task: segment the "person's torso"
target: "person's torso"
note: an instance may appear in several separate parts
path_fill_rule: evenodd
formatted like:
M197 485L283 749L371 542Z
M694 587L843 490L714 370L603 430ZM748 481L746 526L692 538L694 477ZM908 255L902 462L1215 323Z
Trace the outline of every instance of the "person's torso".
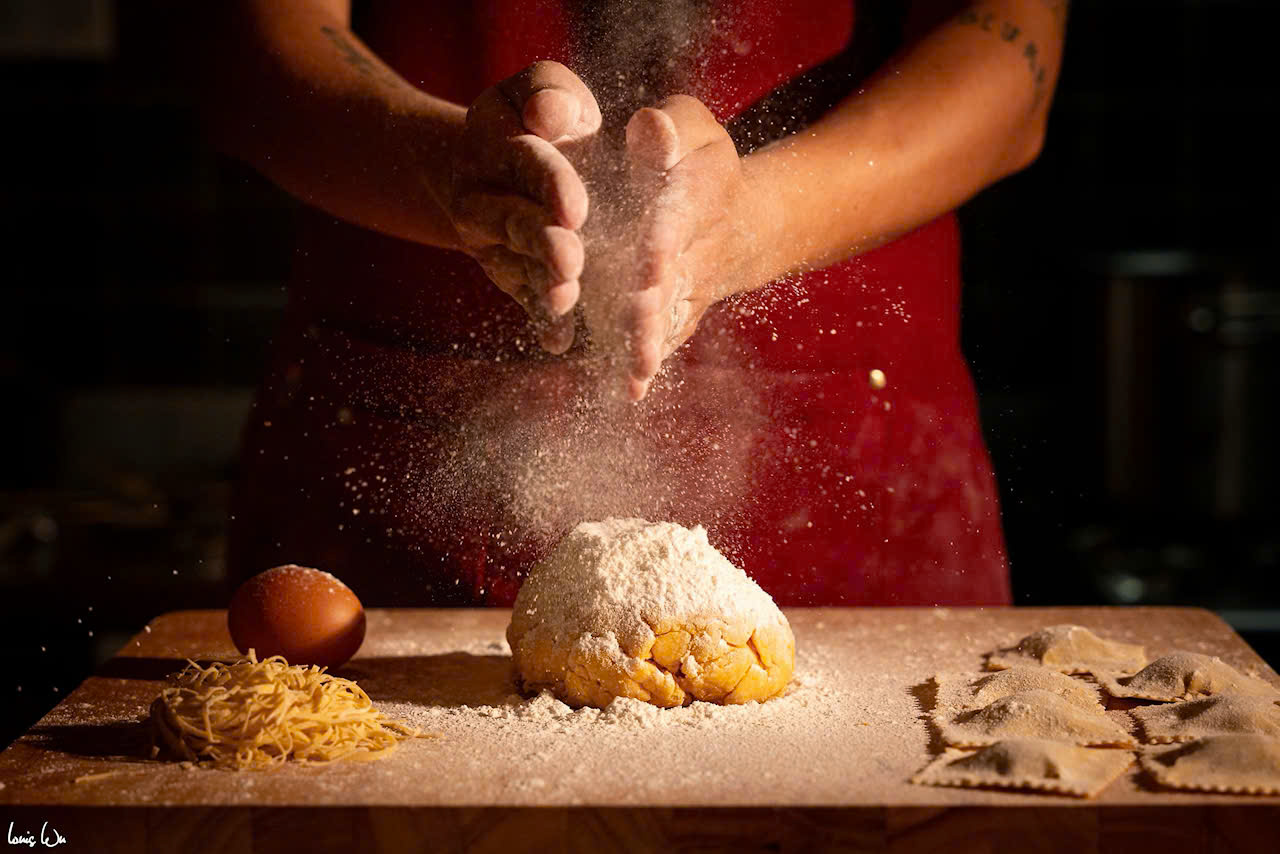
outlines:
M872 252L712 306L641 407L610 414L584 393L575 358L547 356L534 344L524 312L465 255L378 235L310 209L304 211L287 317L274 342L273 364L247 431L230 564L242 576L278 562L307 562L334 570L377 604L510 604L526 568L574 522L606 515L638 515L706 525L715 541L783 604L1005 603L1009 598L995 490L981 437L972 387L959 347L959 238L954 215L944 216ZM846 95L900 40L897 2L806 2L705 0L680 19L681 2L590 3L601 16L615 4L667 16L655 30L668 39L692 31L685 86L725 121L743 153L811 119ZM493 0L435 4L405 0L371 0L356 17L361 37L412 84L462 104L538 59L558 59L600 88L625 86L640 56L662 56L662 43L632 42L615 20L584 27L571 0Z

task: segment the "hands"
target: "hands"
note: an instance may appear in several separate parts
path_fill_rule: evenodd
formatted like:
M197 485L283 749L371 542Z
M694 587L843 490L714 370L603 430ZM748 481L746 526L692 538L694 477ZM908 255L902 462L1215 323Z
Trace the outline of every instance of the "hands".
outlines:
M578 77L557 62L540 62L482 94L469 109L463 136L455 150L447 210L464 245L498 287L518 301L534 321L543 348L562 354L574 341L573 309L587 280L583 311L595 344L618 359L630 398L642 399L663 361L687 339L711 303L750 285L754 245L742 232L747 215L747 184L732 140L706 107L695 98L677 94L656 107L639 109L627 123L621 176L592 149L602 126L596 99ZM582 233L588 211L587 185L576 165L595 174L592 186L596 199L590 253L585 253Z
M744 225L750 221L747 183L732 140L706 107L695 98L677 94L655 108L642 108L632 115L626 129L624 186L611 188L615 207L597 211L604 222L593 225L585 273L584 314L594 342L619 358L629 397L642 399L663 361L687 340L710 305L736 291L760 283L753 279L755 244L744 235Z
M542 347L556 354L566 351L573 342L573 307L579 295L584 256L580 230L587 218L588 200L585 185L565 154L598 133L602 117L594 97L580 79L561 64L541 61L483 93L469 108L461 140L453 149L451 179L443 204L466 250L499 288L521 304L534 322Z

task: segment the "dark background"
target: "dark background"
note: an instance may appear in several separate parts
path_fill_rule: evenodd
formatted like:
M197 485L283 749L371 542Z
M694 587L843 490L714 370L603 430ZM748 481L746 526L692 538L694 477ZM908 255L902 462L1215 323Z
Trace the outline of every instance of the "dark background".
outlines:
M1215 608L1274 663L1280 663L1280 519L1275 445L1280 434L1280 291L1267 252L1277 232L1275 18L1268 2L1074 2L1065 63L1043 156L1031 168L983 194L962 212L966 244L965 346L980 390L985 428L1000 480L1018 604L1186 604ZM0 680L0 744L15 737L155 615L180 607L222 607L222 535L237 436L285 295L293 202L245 167L214 154L203 141L175 64L182 42L159 37L153 4L120 0L0 3L0 101L4 106L4 279L0 303L0 609L6 677Z

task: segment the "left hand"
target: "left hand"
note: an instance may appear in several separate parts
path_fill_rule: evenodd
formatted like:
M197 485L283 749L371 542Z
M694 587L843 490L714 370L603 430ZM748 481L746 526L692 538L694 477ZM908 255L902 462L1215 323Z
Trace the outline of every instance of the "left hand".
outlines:
M616 213L606 228L611 236L588 248L583 288L587 323L598 342L621 351L628 394L634 401L643 398L663 361L691 336L707 307L731 293L760 284L749 280L751 241L744 238L747 186L733 141L708 109L696 98L676 94L656 108L643 108L634 113L626 127L626 213Z
M557 62L542 61L484 91L468 109L462 135L453 147L448 179L439 199L460 241L459 248L477 260L495 285L518 302L533 319L541 345L550 352L562 353L573 344L573 316L569 313L577 299L584 252L579 231L588 216L587 189L565 152L588 143L600 128L601 114L593 94L576 74Z

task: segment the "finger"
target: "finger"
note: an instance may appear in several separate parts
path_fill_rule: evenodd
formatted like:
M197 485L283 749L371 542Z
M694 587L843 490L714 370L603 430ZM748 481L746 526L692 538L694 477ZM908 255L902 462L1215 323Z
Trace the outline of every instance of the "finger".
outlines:
M559 355L568 350L572 345L574 334L574 322L572 316L565 318L550 318L540 304L540 300L533 288L526 286L521 287L511 294L514 300L523 307L530 319L534 333L540 346L552 354Z
M688 314L688 302L683 298L681 284L675 262L674 244L663 245L660 232L649 249L657 249L643 261L639 287L627 295L622 315L622 321L629 340L628 371L631 380L646 382L656 375L663 360L674 350L673 339L680 335Z
M679 135L673 120L667 113L655 108L642 108L633 114L626 127L626 147L629 159L633 166L640 166L653 171L664 172L674 167L679 161Z
M632 328L629 340L629 374L632 379L646 381L655 376L662 362L662 348L667 336L667 320L659 314L650 314L645 316Z
M541 306L551 318L560 317L569 312L576 303L580 295L580 285L577 277L567 278L556 275L546 266L534 258L526 256L526 277L539 298Z
M470 106L466 116L464 138L467 156L460 161L463 167L481 167L500 156L502 147L508 139L529 132L522 123L519 110L513 107L511 100L500 88L495 86L482 92ZM467 171L473 173L477 170L473 168Z
M632 164L663 172L670 170L691 153L725 138L726 132L703 103L692 96L676 95L668 98L658 108L642 108L632 115L626 129L626 142L628 154Z
M556 316L547 310L545 296L529 281L539 276L546 277L545 269L527 256L520 255L502 246L493 246L480 250L475 256L491 280L523 308L533 324L540 346L554 354L561 354L572 346L574 335L574 319L572 315ZM578 283L574 282L575 297Z
M477 141L478 153L470 159L454 192L455 223L461 198L477 194L498 197L519 195L548 211L548 223L575 230L581 227L587 216L589 203L585 184L565 155L548 142L530 134L522 134L502 141L501 145L485 154L486 143Z
M652 381L651 379L645 380L639 380L629 376L627 381L628 395L632 401L637 402L641 400L646 396Z
M526 289L522 294L522 299L530 318L534 333L541 348L554 355L561 355L569 350L574 341L574 320L572 316L551 319L541 307L532 289Z
M576 303L580 295L580 284L576 275L568 277L556 274L537 258L515 252L503 245L482 250L488 257L481 261L490 277L505 291L511 293L520 287L527 286L532 290L540 311L549 318L557 318L568 314ZM581 254L579 250L578 268L581 269ZM565 232L576 240L577 236L570 232Z
M544 281L541 293L537 284L531 285L531 291L535 294L533 318L535 333L543 349L553 354L558 355L568 350L573 341L575 320L572 315L556 314L548 309ZM526 273L531 283L546 278L546 272L537 262L526 258L525 263Z
M585 186L567 156L546 140L528 131L521 118L522 105L516 104L498 86L484 92L471 106L466 119L465 148L466 156L459 159L458 168L464 184L475 183L509 187L550 208L561 226L572 229L578 229L586 219L588 202Z
M525 258L502 246L491 246L477 251L474 256L492 282L502 291L513 297L522 289L528 289L525 270Z
M529 200L519 196L478 191L465 194L456 199L452 215L460 234L472 247L483 247L495 244L504 246L517 253L535 258L548 269L552 285L577 280L581 275L585 258L581 237L577 233L552 223L547 211Z
M581 137L596 133L601 126L601 114L596 99L584 82L566 66L553 61L539 61L498 85L511 102L529 132L549 141L565 137Z
M544 291L560 284L577 280L583 271L585 256L581 236L577 233L555 225L543 225L535 219L521 216L507 220L507 245L516 252L537 261L543 268L539 279ZM573 307L571 301L563 310Z
M629 374L626 379L628 394L632 400L637 401L645 397L661 367L661 363L678 350L696 331L702 311L689 300L679 300L670 307L666 336L661 345L660 352L661 357L651 373L644 373L647 366L639 365L640 370Z
M627 366L629 376L633 379L643 381L650 379L660 367L663 354L662 348L669 334L669 319L670 287L664 275L652 286L628 293L621 315L628 345Z
M560 88L547 88L531 94L525 102L522 112L522 123L526 130L548 141L554 141L564 137L569 137L578 124L582 109L581 102Z
M526 284L522 284L520 287L511 292L512 297L525 311L531 322L536 324L540 321L541 313L537 306L537 299L533 289Z
M570 312L580 297L581 290L579 280L573 279L550 285L543 294L544 303L550 314L557 317L565 315Z
M585 251L581 237L578 233L562 228L553 226L545 229L541 236L543 251L537 255L549 272L548 296L555 294L551 309L556 314L563 314L573 307L577 300L579 289L578 282L585 265Z
M569 350L573 343L574 337L574 322L572 316L557 318L540 326L538 333L539 343L542 348L553 355L560 355Z
M638 289L661 288L671 283L670 276L676 258L692 238L695 220L671 200L660 200L649 213L641 230L638 253L639 271L636 280Z
M589 202L585 184L566 156L546 140L532 134L525 134L510 139L505 154L508 175L520 192L545 206L552 211L558 224L573 231L579 229L586 220Z

